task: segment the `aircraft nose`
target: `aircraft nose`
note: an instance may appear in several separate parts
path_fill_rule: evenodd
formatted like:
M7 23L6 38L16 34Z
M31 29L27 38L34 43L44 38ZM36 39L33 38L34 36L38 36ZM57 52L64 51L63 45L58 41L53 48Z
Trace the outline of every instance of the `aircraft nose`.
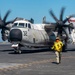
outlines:
M21 41L22 39L22 33L20 29L12 29L10 32L10 33L9 37L10 41Z

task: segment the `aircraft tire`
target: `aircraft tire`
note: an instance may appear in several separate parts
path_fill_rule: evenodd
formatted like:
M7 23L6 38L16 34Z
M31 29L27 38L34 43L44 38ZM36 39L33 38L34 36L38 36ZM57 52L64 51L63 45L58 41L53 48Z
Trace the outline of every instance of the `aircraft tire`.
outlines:
M19 51L14 51L15 54L21 54L22 53L21 50L17 50Z
M19 50L18 53L21 54L21 50Z
M22 53L20 49L19 51L19 49L15 48L14 53L17 54L21 54Z

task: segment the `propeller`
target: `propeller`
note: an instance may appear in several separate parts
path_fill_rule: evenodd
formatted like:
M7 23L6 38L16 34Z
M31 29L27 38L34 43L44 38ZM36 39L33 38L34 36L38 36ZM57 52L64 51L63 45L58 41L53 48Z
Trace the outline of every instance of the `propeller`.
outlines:
M70 30L72 28L74 28L68 24L65 23L72 17L74 17L74 15L71 15L67 17L67 18L63 20L63 16L64 14L65 8L63 7L60 12L60 16L59 19L56 17L52 10L50 10L50 14L56 22L55 25L56 25L55 30L56 31L57 29L58 35L62 36L62 32L64 32L69 39L69 36L66 31L65 28L68 28Z
M4 36L5 36L4 32L5 34L5 30L9 30L11 29L7 27L7 25L14 22L15 20L10 21L6 21L11 11L9 9L4 16L2 20L1 13L0 16L0 26L2 37L3 41L5 41Z

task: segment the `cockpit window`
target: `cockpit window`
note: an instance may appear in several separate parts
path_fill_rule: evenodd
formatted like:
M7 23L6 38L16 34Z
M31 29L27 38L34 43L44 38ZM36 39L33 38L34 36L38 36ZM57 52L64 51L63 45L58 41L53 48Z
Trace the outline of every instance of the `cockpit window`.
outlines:
M24 27L24 23L14 23L13 27Z
M27 28L27 23L25 24L26 26Z
M31 26L32 25L28 24L28 28L31 28Z
M31 24L29 23L14 23L13 27L19 27L30 28L31 30Z
M19 25L17 26L24 27L24 23L19 23Z
M18 24L19 23L14 23L13 27L17 26Z

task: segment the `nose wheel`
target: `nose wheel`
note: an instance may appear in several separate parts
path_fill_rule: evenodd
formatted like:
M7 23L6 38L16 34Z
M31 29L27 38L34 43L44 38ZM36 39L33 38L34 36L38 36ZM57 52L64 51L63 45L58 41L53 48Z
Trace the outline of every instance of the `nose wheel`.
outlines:
M21 52L21 48L19 47L15 48L14 49L14 53L19 54L23 53Z

